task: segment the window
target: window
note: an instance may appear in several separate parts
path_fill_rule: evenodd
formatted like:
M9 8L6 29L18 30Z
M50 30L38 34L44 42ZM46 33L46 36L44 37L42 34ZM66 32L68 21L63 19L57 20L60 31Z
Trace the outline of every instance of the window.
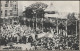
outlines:
M2 15L2 10L1 13Z
M16 10L16 4L15 6L15 12Z
M10 16L12 16L12 10L10 10Z
M5 10L5 16L7 16L7 10Z
M2 12L1 10L1 14L2 16Z
M5 7L8 7L8 4L5 4Z
M2 12L1 10L1 14L2 16Z

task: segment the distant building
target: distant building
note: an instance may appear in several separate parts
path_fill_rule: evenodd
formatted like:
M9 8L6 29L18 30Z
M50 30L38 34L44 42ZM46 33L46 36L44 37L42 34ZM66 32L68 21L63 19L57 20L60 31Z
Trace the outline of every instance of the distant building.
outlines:
M18 1L14 1L6 0L5 1L1 1L1 17L3 20L3 24L15 24L13 23L17 21L16 17L17 19L18 17Z
M18 2L16 1L11 1L7 0L5 1L1 1L1 17L7 17L14 16L18 16Z

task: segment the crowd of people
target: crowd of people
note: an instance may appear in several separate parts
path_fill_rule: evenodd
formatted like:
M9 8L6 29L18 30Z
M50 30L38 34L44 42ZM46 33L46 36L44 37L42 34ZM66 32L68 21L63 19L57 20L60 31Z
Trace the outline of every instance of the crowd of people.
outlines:
M40 38L37 37L39 37L38 34L35 33L34 29L30 29L32 28L25 26L27 25L3 25L1 28L0 41L0 45L5 45L6 47L8 43L12 42L17 44L18 43L22 43L26 44L27 43L31 43L31 47L34 47L36 51L36 49L42 49L43 48L49 50L62 49L60 50L70 49L79 50L79 41L78 37L74 36L75 35L70 36L66 35L66 31L61 29L60 31L60 28L58 33L57 35L56 29L52 28L54 29L50 28L49 32L48 30L49 33L45 32L45 33L54 35L52 36L54 37L50 37L46 36L46 35ZM43 33L42 31L41 33Z
M29 33L30 31L29 28L26 27L26 28L24 28L25 26L20 26L20 25L4 25L1 27L1 34L0 35L2 36L0 37L0 43L2 45L8 43L8 42L16 42L16 43L18 42L21 41L20 39L22 39L23 42L24 40L27 41L25 40L25 34L26 36L29 34L26 34L26 33ZM7 42L6 41L7 41ZM6 42L6 43L5 42Z

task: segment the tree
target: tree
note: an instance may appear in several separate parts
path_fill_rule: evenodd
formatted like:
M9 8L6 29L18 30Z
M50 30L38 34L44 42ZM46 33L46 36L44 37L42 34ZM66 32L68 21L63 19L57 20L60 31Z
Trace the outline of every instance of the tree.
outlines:
M70 20L76 20L75 13L69 13L67 18Z
M35 30L36 28L36 24L37 20L36 22L37 18L43 18L44 16L44 9L46 9L48 5L40 2L37 2L32 4L28 7L27 7L25 11L24 11L26 18L31 18L32 20L34 16L35 19L34 24Z
M44 10L45 9L46 9L48 5L40 2L35 2L37 3L33 3L33 4L29 6L34 10L36 10L40 8Z
M67 19L68 17L68 34L75 34L76 28L76 23L75 19L76 21L75 13L69 13Z
M26 8L26 10L24 12L26 17L28 17L28 18L33 18L33 13L34 15L37 14L38 17L42 17L42 15L44 14L44 9L46 9L48 5L40 2L37 2L30 5L29 7ZM36 17L36 16L35 17Z
M24 11L26 18L33 18L33 12L32 8L28 7L27 7L25 11Z
M67 17L68 19L68 25L75 24L76 16L75 18L75 13L69 13Z
M44 17L44 10L40 8L41 9L37 9L36 11L37 15L37 18L41 18Z

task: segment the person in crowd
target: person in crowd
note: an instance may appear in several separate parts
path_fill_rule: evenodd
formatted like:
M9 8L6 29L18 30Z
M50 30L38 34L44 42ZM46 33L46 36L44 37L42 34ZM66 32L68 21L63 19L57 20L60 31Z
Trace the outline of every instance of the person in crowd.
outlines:
M33 40L32 36L29 36L28 41L28 42L32 43L33 41Z
M22 37L23 43L26 43L26 36L24 36Z
M79 46L76 40L74 44L73 42L72 49L75 50L79 50Z
M24 30L25 26L18 26L12 25L8 26L7 24L3 26L3 32L1 36L0 34L0 45L6 45L10 42L12 42L17 43L17 41L18 39L18 43L23 43L25 44L26 42L26 40L28 38L28 43L31 43L31 46L34 46L36 50L37 48L38 50L38 46L39 46L46 49L51 50L54 48L55 49L63 49L64 50L68 48L71 49L78 50L79 48L79 43L77 39L77 36L75 39L75 34L73 38L71 37L65 37L64 35L60 35L65 33L61 33L65 31L66 30L59 32L59 35L56 35L57 32L55 28L53 31L53 33L55 37L52 38L56 40L59 39L59 44L62 44L59 46L57 48L53 42L57 43L56 44L58 43L53 40L47 37L48 38L43 38L39 39L37 35L35 35L36 40L34 40L32 36L27 37L27 38L26 39L26 35L25 37L23 34L27 34L30 33L31 35L32 30L31 29L29 30L26 26L27 30ZM47 28L46 28L44 29L46 29L45 32L47 32L51 30ZM11 34L14 34L12 33L16 34L17 31L19 34L19 35L15 35L17 36ZM17 40L17 37L19 36L20 37L21 35L22 38L18 38ZM40 29L38 32L39 34ZM16 30L19 29L18 31ZM35 32L34 34L36 34ZM33 31L34 33L34 30ZM24 31L24 32L23 33L23 31ZM58 37L60 38L57 38ZM39 43L40 43L40 44L39 45Z

